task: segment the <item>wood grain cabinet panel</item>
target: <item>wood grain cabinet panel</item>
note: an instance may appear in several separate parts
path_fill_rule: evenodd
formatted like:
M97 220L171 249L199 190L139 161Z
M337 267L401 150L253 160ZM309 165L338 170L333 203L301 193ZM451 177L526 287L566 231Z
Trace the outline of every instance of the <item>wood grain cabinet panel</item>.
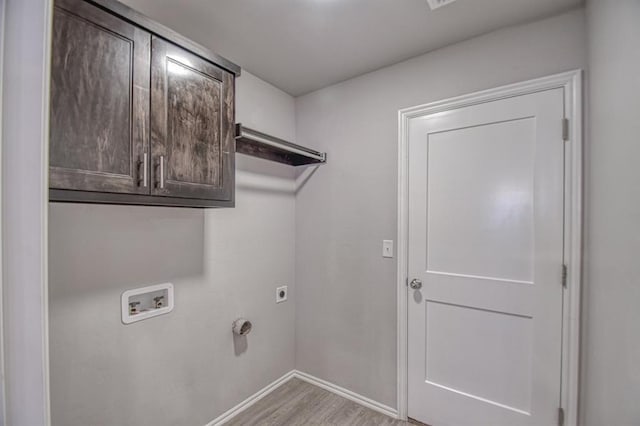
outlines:
M233 196L234 124L234 75L169 42L153 36L152 40L151 99L152 172L153 180L152 195L207 199L231 200Z
M54 11L51 80L50 154L50 188L140 194L149 194L150 186L144 176L144 155L149 149L148 118L149 114L150 34L82 0L57 0Z
M50 201L186 206L194 207L234 206L235 142L235 77L240 71L237 66L174 33L114 0L55 0L54 10L51 83L50 147Z

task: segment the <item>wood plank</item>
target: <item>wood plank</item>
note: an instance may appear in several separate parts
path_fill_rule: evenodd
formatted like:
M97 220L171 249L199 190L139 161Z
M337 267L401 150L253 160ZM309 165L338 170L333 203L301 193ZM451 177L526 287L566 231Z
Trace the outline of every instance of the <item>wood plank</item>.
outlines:
M402 426L420 423L412 423L398 420L377 412L340 396L299 379L293 378L276 389L255 404L239 414L228 422L227 426L269 425L276 426L328 426Z
M86 191L60 190L51 188L49 191L49 198L51 202L83 203L94 204L135 205L178 207L188 207L199 208L220 207L231 208L235 206L234 201L194 199L171 197L163 197L144 195Z

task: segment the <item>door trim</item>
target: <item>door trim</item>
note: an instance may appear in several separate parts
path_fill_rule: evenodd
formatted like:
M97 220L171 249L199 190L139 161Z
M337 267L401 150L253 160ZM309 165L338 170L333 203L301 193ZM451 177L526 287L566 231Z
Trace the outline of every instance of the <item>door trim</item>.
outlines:
M564 113L569 122L569 137L565 144L565 231L564 257L568 268L567 285L563 293L562 356L561 399L558 404L565 410L565 425L576 426L578 421L580 331L582 248L582 153L583 149L582 130L582 69L567 72L499 87L400 110L398 114L398 180L397 311L397 400L398 418L406 421L408 414L408 367L407 363L408 345L407 301L408 257L408 165L409 124L412 119L435 113L537 92L559 88L564 90ZM557 127L561 132L561 122ZM560 270L558 276L560 285Z

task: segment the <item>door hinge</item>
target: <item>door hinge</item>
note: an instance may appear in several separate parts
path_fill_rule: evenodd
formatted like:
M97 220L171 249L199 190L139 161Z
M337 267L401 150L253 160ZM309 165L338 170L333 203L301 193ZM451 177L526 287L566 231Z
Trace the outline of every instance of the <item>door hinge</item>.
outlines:
M564 141L568 141L569 139L569 119L565 118L563 118L562 123L562 140Z
M565 288L567 287L567 283L568 269L566 264L563 264L562 267L561 278L562 282L562 286Z
M564 426L565 420L565 416L564 409L561 407L559 407L558 410L558 426Z

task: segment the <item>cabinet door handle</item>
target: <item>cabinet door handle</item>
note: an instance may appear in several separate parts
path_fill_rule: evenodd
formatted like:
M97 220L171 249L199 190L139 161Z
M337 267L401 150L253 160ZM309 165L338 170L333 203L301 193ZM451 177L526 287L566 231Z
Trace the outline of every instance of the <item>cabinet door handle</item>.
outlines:
M143 187L147 187L148 185L148 153L145 152L143 155Z
M160 177L158 185L160 189L164 189L164 155L159 156L159 177Z
M160 158L160 188L163 189L164 189L165 178L164 175L164 155L161 155Z
M148 154L145 152L142 157L142 161L138 161L138 176L137 183L139 187L142 184L143 187L147 187L148 183ZM140 170L140 166L142 166L142 170Z

